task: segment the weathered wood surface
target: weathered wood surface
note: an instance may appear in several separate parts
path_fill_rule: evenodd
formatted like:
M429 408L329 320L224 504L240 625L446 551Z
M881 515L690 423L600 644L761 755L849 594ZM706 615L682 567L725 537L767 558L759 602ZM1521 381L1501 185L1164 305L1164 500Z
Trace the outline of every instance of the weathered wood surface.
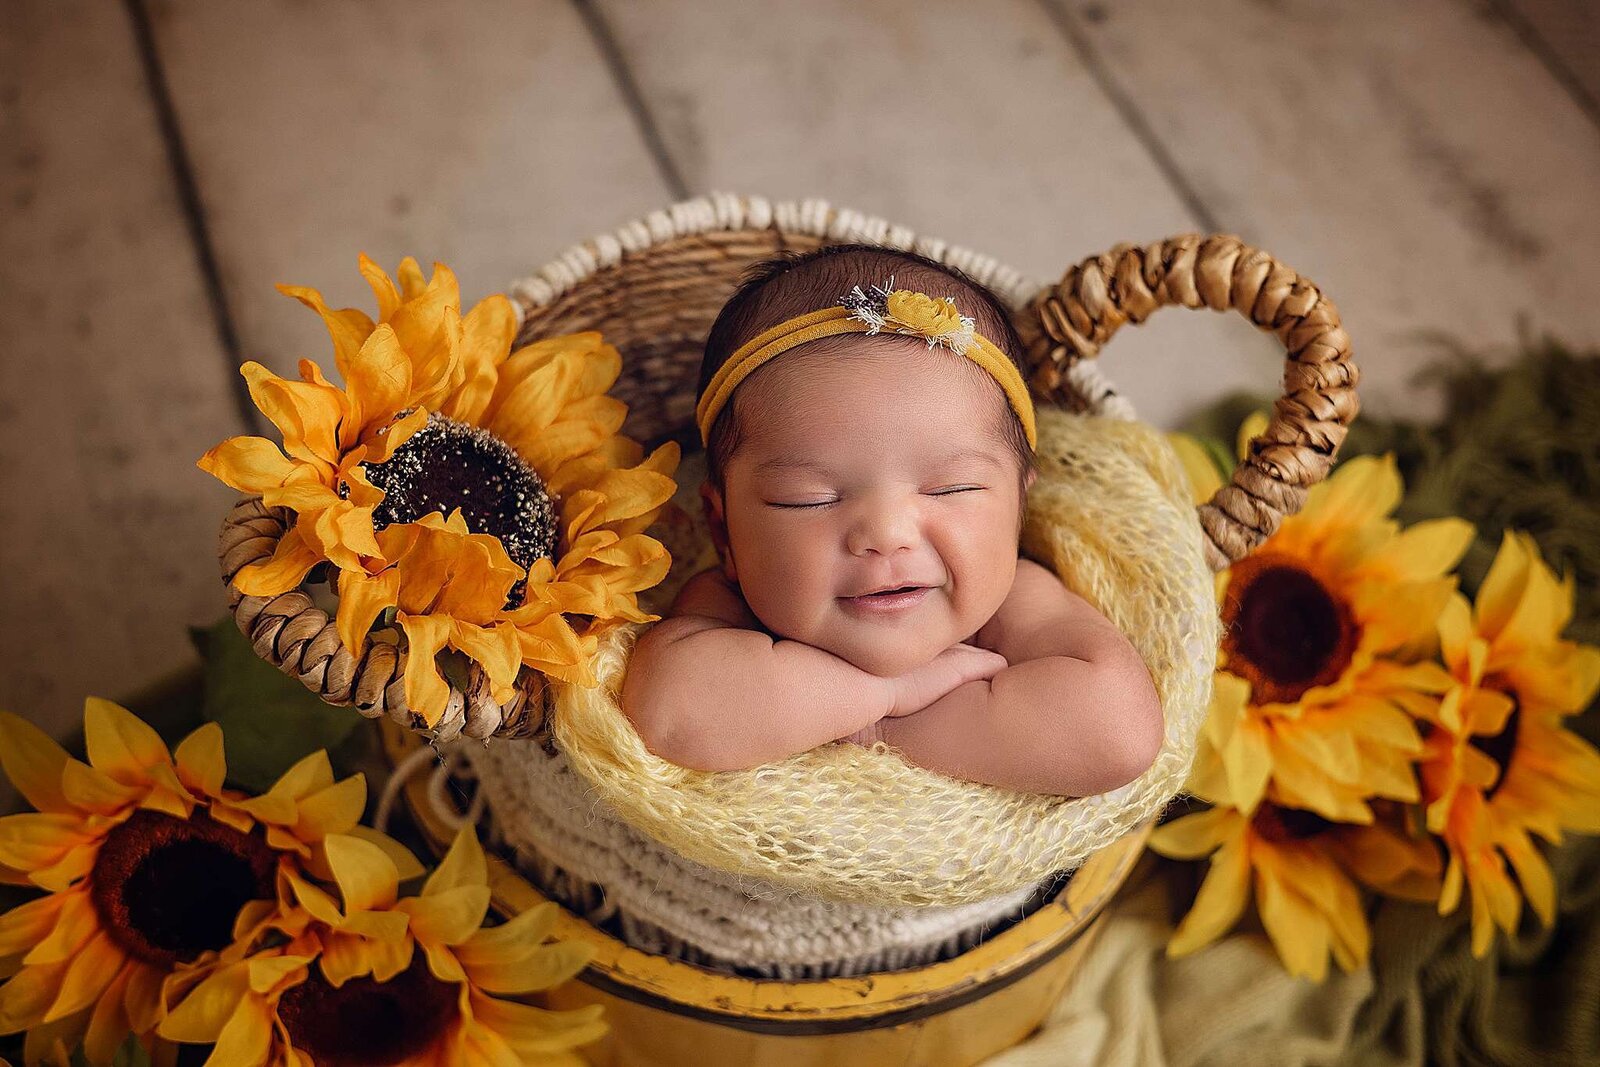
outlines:
M662 132L663 139L690 190L723 189L786 198L818 196L990 255L1042 282L1057 280L1069 265L1122 241L1141 243L1202 227L1042 8L1030 0L1002 0L981 4L934 0L916 8L835 0L804 4L703 4L689 0L644 4L606 0L600 6ZM1238 387L1276 389L1282 350L1244 321L1207 313L1170 311L1118 336L1106 350L1107 372L1149 422L1169 426L1203 397Z
M447 263L459 276L468 304L524 275L573 243L672 200L609 73L573 6L561 0L386 4L268 2L239 4L163 0L151 9L154 28L187 142L245 355L286 374L306 356L331 369L331 344L318 316L273 290L278 281L320 288L331 305L374 309L373 296L357 272L357 255L364 250L392 273L403 255Z
M85 695L121 696L193 659L185 625L217 619L226 607L213 556L219 514L215 485L193 465L204 449L241 429L223 355L127 15L118 3L32 0L7 4L0 39L0 591L0 705L64 736L80 721Z
M1415 366L1437 355L1419 336L1442 330L1471 347L1512 343L1521 314L1535 328L1584 344L1600 341L1600 304L1592 296L1600 268L1600 133L1505 22L1476 8L1446 0L1391 4L1376 0L1281 4L1226 0L1198 5L1175 0L1121 5L1056 1L1101 53L1223 227L1264 248L1314 279L1336 301L1353 342L1365 409L1425 417L1438 413L1437 398L1406 387Z

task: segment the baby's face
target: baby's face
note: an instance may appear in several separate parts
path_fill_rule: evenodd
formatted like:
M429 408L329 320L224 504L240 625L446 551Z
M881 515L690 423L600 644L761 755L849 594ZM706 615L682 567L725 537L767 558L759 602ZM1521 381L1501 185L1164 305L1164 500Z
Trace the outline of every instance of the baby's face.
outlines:
M822 648L873 674L891 677L923 664L951 645L970 638L994 615L1012 587L1017 563L1020 499L1018 459L994 434L1008 410L998 383L962 357L909 340L853 337L837 338L819 356L810 344L763 367L739 388L749 391L743 437L725 470L726 501L708 485L704 491L713 522L725 522L729 548L725 566L753 612L772 633ZM873 590L904 585L928 587L903 605L850 599Z

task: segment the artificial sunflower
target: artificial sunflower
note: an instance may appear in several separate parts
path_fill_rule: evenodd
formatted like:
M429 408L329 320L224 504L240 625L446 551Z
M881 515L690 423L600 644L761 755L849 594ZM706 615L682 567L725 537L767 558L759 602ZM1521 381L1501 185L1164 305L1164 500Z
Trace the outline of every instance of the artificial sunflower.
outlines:
M1194 903L1167 945L1168 956L1182 956L1211 942L1238 923L1254 892L1263 927L1290 973L1323 981L1329 955L1347 972L1367 964L1371 938L1358 882L1393 896L1430 902L1438 896L1441 861L1431 840L1408 833L1399 806L1378 804L1381 815L1368 825L1330 821L1311 811L1261 801L1248 813L1197 784L1191 790L1214 806L1157 827L1149 843L1152 850L1175 859L1193 860L1211 856L1211 864ZM1248 684L1239 678L1218 675L1219 687L1241 689Z
M335 783L324 753L300 761L266 793L252 798L225 789L222 733L214 723L200 727L171 752L150 727L116 704L90 697L84 710L88 763L73 759L44 733L17 716L0 712L0 765L36 811L0 818L0 864L47 893L0 916L0 973L12 975L0 989L0 1034L27 1030L26 1062L39 1063L58 1044L69 1050L81 1043L91 1064L109 1064L127 1033L150 1034L164 1013L164 985L170 977L214 965L240 934L269 920L290 898L288 873L325 867L319 848L328 833L367 832L373 846L400 863L410 856L388 839L356 828L366 797L360 775Z
M1440 700L1412 699L1409 705L1429 729L1420 766L1428 828L1444 840L1451 856L1438 906L1442 915L1456 910L1464 884L1470 891L1473 954L1482 957L1492 945L1495 927L1514 933L1524 895L1543 924L1553 923L1556 905L1554 879L1532 835L1560 845L1563 829L1600 834L1600 751L1564 727L1562 720L1587 708L1600 686L1600 648L1560 639L1574 608L1574 576L1558 579L1541 557L1536 543L1527 533L1506 531L1473 607L1460 594L1452 597L1439 621L1440 653L1448 670L1449 687Z
M557 678L593 685L587 660L600 634L625 622L656 621L639 607L636 593L662 581L671 563L664 546L643 533L674 494L679 448L671 441L645 456L641 445L619 434L627 406L606 394L622 371L620 353L593 331L544 340L511 352L516 313L504 295L489 296L462 319L457 279L442 263L427 280L414 259L403 260L396 282L364 255L360 267L378 299L378 323L356 309L329 309L317 290L279 286L324 317L346 385L344 408L324 396L319 407L263 409L283 431L287 460L260 439L234 439L209 452L201 465L241 491L262 493L265 504L305 502L316 516L293 543L286 534L275 555L238 585L242 592L268 596L294 587L324 558L338 569L337 580L353 588L383 577L395 563L375 533L417 523L426 515L461 516L469 533L495 537L518 572L505 597L501 619L516 628L523 664ZM428 703L412 708L434 722L445 709L437 687L427 687ZM364 632L345 624L339 632L353 654ZM342 438L348 410L368 420ZM305 445L312 438L334 449L332 459ZM446 617L432 627L439 633L461 620ZM484 594L474 589L459 595L475 604ZM307 450L321 462L304 473ZM297 509L296 532L308 520ZM272 385L286 394L296 382Z
M542 1063L576 1065L585 1062L569 1050L605 1034L599 1006L558 1012L501 998L501 994L525 994L560 984L582 969L592 950L572 943L543 944L558 908L550 902L498 926L482 928L490 898L485 860L473 829L465 826L418 897L399 899L397 872L384 852L357 838L330 836L327 848L339 900L304 879L295 884L309 922L284 932L291 938L212 972L164 1020L159 1033L170 1040L217 1044L208 1065L250 1067L416 1064L448 1065Z
M1403 704L1409 693L1436 691L1439 672L1413 660L1426 644L1457 579L1447 575L1473 538L1472 525L1454 517L1417 523L1403 531L1388 516L1399 503L1402 488L1394 458L1350 458L1309 491L1305 504L1249 556L1216 575L1218 601L1226 627L1217 670L1246 681L1249 695L1237 706L1214 706L1197 746L1196 773L1225 779L1229 801L1246 814L1265 798L1288 808L1310 810L1332 821L1371 822L1371 796L1414 802L1419 794L1412 763L1423 742ZM1195 503L1208 501L1222 483L1216 468L1192 438L1169 435L1189 475ZM1240 456L1266 422L1260 414L1240 428Z

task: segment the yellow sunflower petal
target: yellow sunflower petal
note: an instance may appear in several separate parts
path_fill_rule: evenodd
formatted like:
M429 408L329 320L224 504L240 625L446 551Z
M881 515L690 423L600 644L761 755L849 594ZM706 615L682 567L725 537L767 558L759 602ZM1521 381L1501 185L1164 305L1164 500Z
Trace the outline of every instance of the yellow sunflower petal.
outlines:
M278 284L278 291L297 300L317 313L323 319L334 345L336 365L347 384L351 379L351 368L364 341L374 330L374 322L359 309L349 308L334 310L328 307L319 291L308 287Z
M596 1004L560 1011L480 995L472 999L472 1012L487 1030L502 1037L526 1062L555 1063L550 1057L598 1039L609 1032L609 1026L602 1018L604 1006ZM574 1062L584 1062L575 1057Z
M65 901L70 899L70 894L51 894L21 904L0 915L0 958L23 955L51 934Z
M545 939L553 929L560 909L554 902L546 901L521 912L498 926L482 927L453 949L460 962L470 970L479 966L519 960L539 951Z
M546 362L535 362L527 356L529 349L523 349L511 356L502 366L494 395L486 415L486 428L526 457L531 454L527 451L559 417L563 406L572 398L583 371L582 357L560 355Z
M481 665L491 685L500 688L514 684L521 664L521 645L516 627L512 623L502 621L491 627L476 626L458 621L452 623L449 644L465 653Z
M1492 637L1501 633L1515 614L1527 589L1534 556L1529 555L1513 530L1505 529L1494 559L1477 593L1476 608L1477 623L1483 634Z
M151 768L161 765L172 766L171 754L157 732L127 709L102 698L90 697L85 700L85 743L90 763L98 770L125 784L143 784L149 781Z
M302 514L296 526L307 544L322 558L328 559L341 570L364 570L363 557L380 558L381 550L374 536L372 508L357 506L342 500L311 515Z
M1336 520L1341 526L1355 526L1389 516L1400 503L1403 487L1394 454L1386 453L1381 456L1355 456L1340 464L1329 478L1311 488L1300 516L1308 522Z
M364 253L360 253L358 262L360 272L371 288L377 301L379 313L378 322L387 322L401 302L401 295L396 285L379 265Z
M462 383L442 405L441 410L446 417L477 425L493 397L501 363L507 358L516 328L516 314L510 302L503 294L494 294L479 302L465 317L462 324Z
M297 526L288 530L279 542L270 558L253 563L239 570L234 578L234 585L243 595L271 597L298 587L309 572L322 558L317 550L308 545Z
M1319 984L1326 976L1331 931L1325 917L1294 888L1286 884L1273 874L1258 870L1256 882L1258 909L1265 930L1290 974L1308 977Z
M401 261L396 276L399 284L402 300L411 300L421 295L427 288L427 279L421 269L419 262L413 256L406 256Z
M52 894L62 899L53 928L24 956L23 963L29 966L62 962L72 958L100 931L102 923L88 890L83 889L63 894Z
M512 960L498 961L481 961L473 965L463 963L476 987L490 993L518 994L553 988L560 985L580 973L595 956L595 949L588 944L567 941L540 946L536 951Z
M49 1023L79 1012L93 1004L115 978L120 970L127 962L127 957L116 945L107 931L101 931L80 948L68 964L55 998L41 1021Z
M341 834L327 836L324 842L329 865L342 896L346 913L390 907L397 900L398 873L384 851L366 840Z
M453 945L467 940L483 923L490 901L490 892L487 885L462 885L450 889L400 901L397 907L411 916L411 930L420 942Z
M273 1034L272 1019L268 1009L258 998L251 997L245 1000L216 1036L214 1046L208 1064L248 1067L258 1067L266 1063L271 1050Z
M1526 833L1518 831L1507 836L1499 842L1516 873L1518 880L1530 904L1542 923L1547 927L1554 923L1557 897L1555 885L1549 865Z
M61 791L61 773L69 758L65 750L35 725L10 712L0 711L0 766L18 791L39 812L65 812L71 810Z
M308 796L301 801L298 810L299 817L295 827L296 835L307 842L321 840L331 834L346 834L359 822L364 811L367 793L364 774L356 773Z
M401 306L389 321L413 365L412 401L431 410L437 409L459 384L463 374L462 359L462 325L458 302L450 304L444 291L430 284L428 290ZM435 280L449 269L440 266L436 270Z
M1243 819L1239 812L1230 807L1219 805L1200 812L1185 815L1155 828L1149 840L1149 847L1159 854L1171 858L1188 860L1199 859L1209 855L1222 843L1237 836L1242 828Z
M1455 517L1419 521L1399 532L1368 557L1356 571L1355 575L1407 580L1420 580L1440 577L1455 567L1472 543L1476 535L1476 529L1469 521Z
M374 576L362 576L364 572L352 571L340 572L337 584L339 600L336 616L337 627L342 644L352 656L358 656L362 643L377 616L386 609L397 605L400 582L400 573L397 567L389 567Z
M358 824L343 833L360 838L381 849L395 866L399 880L404 882L424 874L424 868L410 851L398 841L368 826Z
M423 891L424 896L445 892L463 886L487 884L487 863L475 830L471 825L464 825L457 833L444 859L426 882Z
M1528 581L1514 611L1501 631L1493 632L1481 627L1499 648L1507 650L1535 647L1555 641L1570 618L1573 610L1573 583L1576 575L1569 573L1564 581L1557 579L1554 573L1539 555L1537 545L1527 535L1520 535L1525 541L1525 552L1529 558Z
M261 437L237 436L226 440L206 452L197 462L198 467L238 491L250 494L260 494L283 485L302 466L285 454L276 443Z
M319 465L324 474L338 462L338 425L346 414L347 402L343 391L322 381L295 381L279 377L260 364L251 360L242 365L240 371L247 381L250 394L257 407L283 434L283 450L293 457Z
M226 765L222 729L216 722L208 722L195 730L180 743L174 753L174 760L180 781L199 796L220 797L226 776Z
M1213 941L1235 925L1250 900L1249 882L1250 866L1243 836L1240 835L1223 844L1212 857L1209 868L1192 907L1176 929L1166 949L1167 955L1174 957L1185 955Z
M363 461L373 465L389 460L396 450L427 424L429 416L428 409L418 407L408 415L372 430L367 436ZM369 507L383 498L383 492L373 487L358 467L347 472L346 481L352 488L351 501ZM363 490L363 496L358 498L356 486Z
M369 427L387 425L395 413L408 406L412 385L412 366L393 329L386 324L379 326L367 337L344 374L352 411L340 429L341 447L348 450L361 441Z
M246 965L239 964L218 969L205 978L175 1005L159 1023L157 1032L164 1038L185 1043L212 1043L231 1017L240 1010L260 1010L244 1001L248 993L248 974Z
M53 966L29 968L23 970L0 986L0 1033L8 1034L36 1026L43 1018L56 995L66 968L66 963Z
M437 723L448 705L450 688L440 673L435 662L435 656L445 645L452 631L452 621L449 617L400 614L397 618L408 641L407 658L404 675L406 701L412 711L422 716L427 726L431 727Z
M85 1058L92 1064L112 1064L117 1051L130 1031L130 1023L123 1005L131 975L138 969L138 964L130 964L119 973L93 1008L84 1040L83 1049Z
M1171 445L1178 458L1188 486L1191 502L1197 506L1207 503L1223 485L1222 475L1206 450L1192 435L1173 432L1166 435L1167 442Z

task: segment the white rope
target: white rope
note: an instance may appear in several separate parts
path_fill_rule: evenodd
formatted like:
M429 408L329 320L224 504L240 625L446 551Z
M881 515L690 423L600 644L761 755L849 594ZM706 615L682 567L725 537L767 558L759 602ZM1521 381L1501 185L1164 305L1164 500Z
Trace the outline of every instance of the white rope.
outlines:
M373 819L374 828L385 833L401 791L407 782L433 763L424 798L430 815L447 826L454 833L465 825L477 823L485 810L486 798L481 789L474 789L465 813L461 812L450 794L453 777L476 783L478 776L466 745L457 745L441 752L430 746L424 745L408 755L396 764L380 795Z

